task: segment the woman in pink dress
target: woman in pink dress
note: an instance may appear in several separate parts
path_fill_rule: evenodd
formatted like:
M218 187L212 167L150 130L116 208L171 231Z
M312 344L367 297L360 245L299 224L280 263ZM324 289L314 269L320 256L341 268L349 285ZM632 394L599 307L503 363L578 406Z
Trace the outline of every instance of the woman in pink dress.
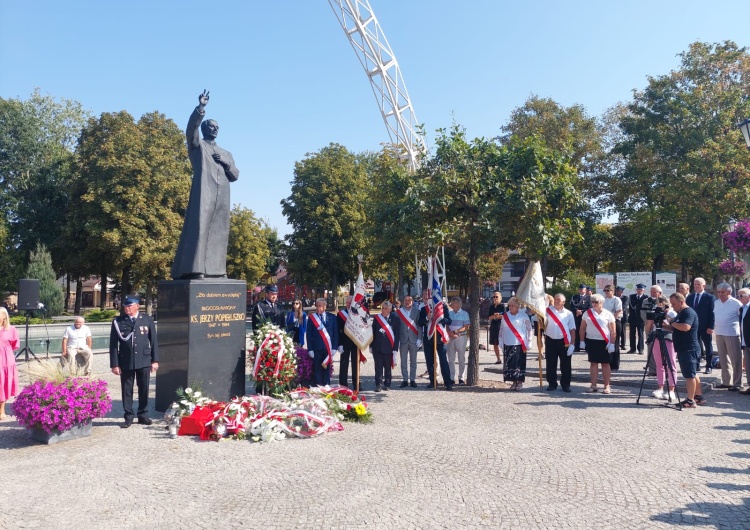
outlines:
M5 307L0 307L0 420L6 419L5 407L6 401L17 394L17 383L18 377L17 368L13 351L19 349L19 338L18 333L15 327L10 325L8 312Z

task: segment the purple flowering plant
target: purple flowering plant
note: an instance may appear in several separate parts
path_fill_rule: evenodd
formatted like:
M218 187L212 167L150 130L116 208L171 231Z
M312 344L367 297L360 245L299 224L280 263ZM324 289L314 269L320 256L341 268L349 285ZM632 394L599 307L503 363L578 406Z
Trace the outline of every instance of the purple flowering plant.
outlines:
M81 377L72 377L59 382L39 380L25 387L19 394L14 403L14 412L19 423L29 429L40 428L49 433L54 431L63 432L72 428L77 424L87 422L103 416L113 408L106 381Z
M743 254L750 253L750 219L744 219L735 223L734 231L726 232L722 234L724 245L737 254Z
M719 264L718 268L721 273L728 276L744 276L746 272L747 268L746 263L742 261L737 261L725 260Z
M296 344L297 368L297 377L299 382L314 382L313 359L309 357L309 354L307 349ZM333 361L329 366L329 373L333 374Z

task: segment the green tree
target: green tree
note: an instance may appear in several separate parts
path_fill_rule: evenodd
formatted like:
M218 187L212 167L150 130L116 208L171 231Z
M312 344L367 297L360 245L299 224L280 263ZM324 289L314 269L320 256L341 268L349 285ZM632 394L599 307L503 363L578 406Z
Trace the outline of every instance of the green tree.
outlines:
M290 196L281 201L282 211L292 227L292 233L286 236L288 244L288 268L301 283L322 286L327 285L334 293L339 284L356 277L357 265L357 256L365 247L364 230L366 219L363 205L365 197L366 176L364 166L357 161L357 157L341 145L331 144L316 153L310 153L302 162L296 162Z
M147 310L150 310L151 295L158 280L167 277L178 241L188 197L191 175L183 133L176 124L159 113L146 114L136 123L126 111L115 113L104 113L97 119L90 119L80 138L77 151L80 175L81 208L76 210L75 222L85 228L84 237L88 244L85 267L100 268L100 277L107 278L108 272L117 272L121 275L123 292L127 294L139 286L146 290Z
M63 295L61 287L56 281L57 276L52 266L52 259L50 254L42 244L38 244L35 250L31 252L27 273L27 277L31 279L38 279L40 282L40 301L45 307L49 316L57 316L63 313Z
M252 210L235 205L230 214L230 226L227 259L227 273L230 278L245 280L250 287L256 285L267 271L270 254L268 243L268 228L263 221L256 218Z
M731 41L716 44L694 42L682 55L680 68L666 75L650 78L646 88L635 93L633 99L620 114L619 124L622 137L613 151L624 158L624 165L608 180L608 200L633 232L632 236L649 252L652 270L691 266L709 277L723 254L721 235L729 218L742 218L749 214L750 155L736 125L750 115L750 101L747 97L747 88L750 84L750 53Z

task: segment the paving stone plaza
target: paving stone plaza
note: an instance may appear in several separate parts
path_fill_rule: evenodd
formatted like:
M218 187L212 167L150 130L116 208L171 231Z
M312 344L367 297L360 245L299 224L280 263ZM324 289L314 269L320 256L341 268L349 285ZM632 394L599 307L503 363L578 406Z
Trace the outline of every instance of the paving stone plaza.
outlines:
M510 393L493 363L495 355L483 350L479 352L481 388L428 391L422 378L419 388L373 393L373 362L365 364L362 383L376 420L370 425L345 423L345 431L310 439L257 444L246 441L202 442L192 437L169 439L161 422L122 430L119 379L109 372L107 355L95 355L95 374L108 381L115 404L108 417L95 421L92 437L46 446L38 444L12 419L0 423L1 485L0 528L115 528L520 528L592 528L607 529L698 528L750 529L750 397L717 389L705 391L709 406L683 411L668 409L649 396L655 382L649 377L640 406L635 403L643 371L644 356L623 355L622 369L613 376L612 395L586 394L589 367L583 355L575 354L573 393L539 391L538 380L528 376L525 390ZM535 356L529 356L529 374L537 373Z

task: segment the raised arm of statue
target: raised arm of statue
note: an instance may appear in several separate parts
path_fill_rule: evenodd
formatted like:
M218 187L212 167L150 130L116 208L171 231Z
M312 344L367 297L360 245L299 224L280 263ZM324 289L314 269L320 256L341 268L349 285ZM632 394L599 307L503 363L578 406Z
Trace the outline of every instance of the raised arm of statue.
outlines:
M199 95L199 104L192 113L186 130L187 143L189 148L198 148L200 145L200 125L205 115L205 107L209 100L209 92L204 89L203 93Z

